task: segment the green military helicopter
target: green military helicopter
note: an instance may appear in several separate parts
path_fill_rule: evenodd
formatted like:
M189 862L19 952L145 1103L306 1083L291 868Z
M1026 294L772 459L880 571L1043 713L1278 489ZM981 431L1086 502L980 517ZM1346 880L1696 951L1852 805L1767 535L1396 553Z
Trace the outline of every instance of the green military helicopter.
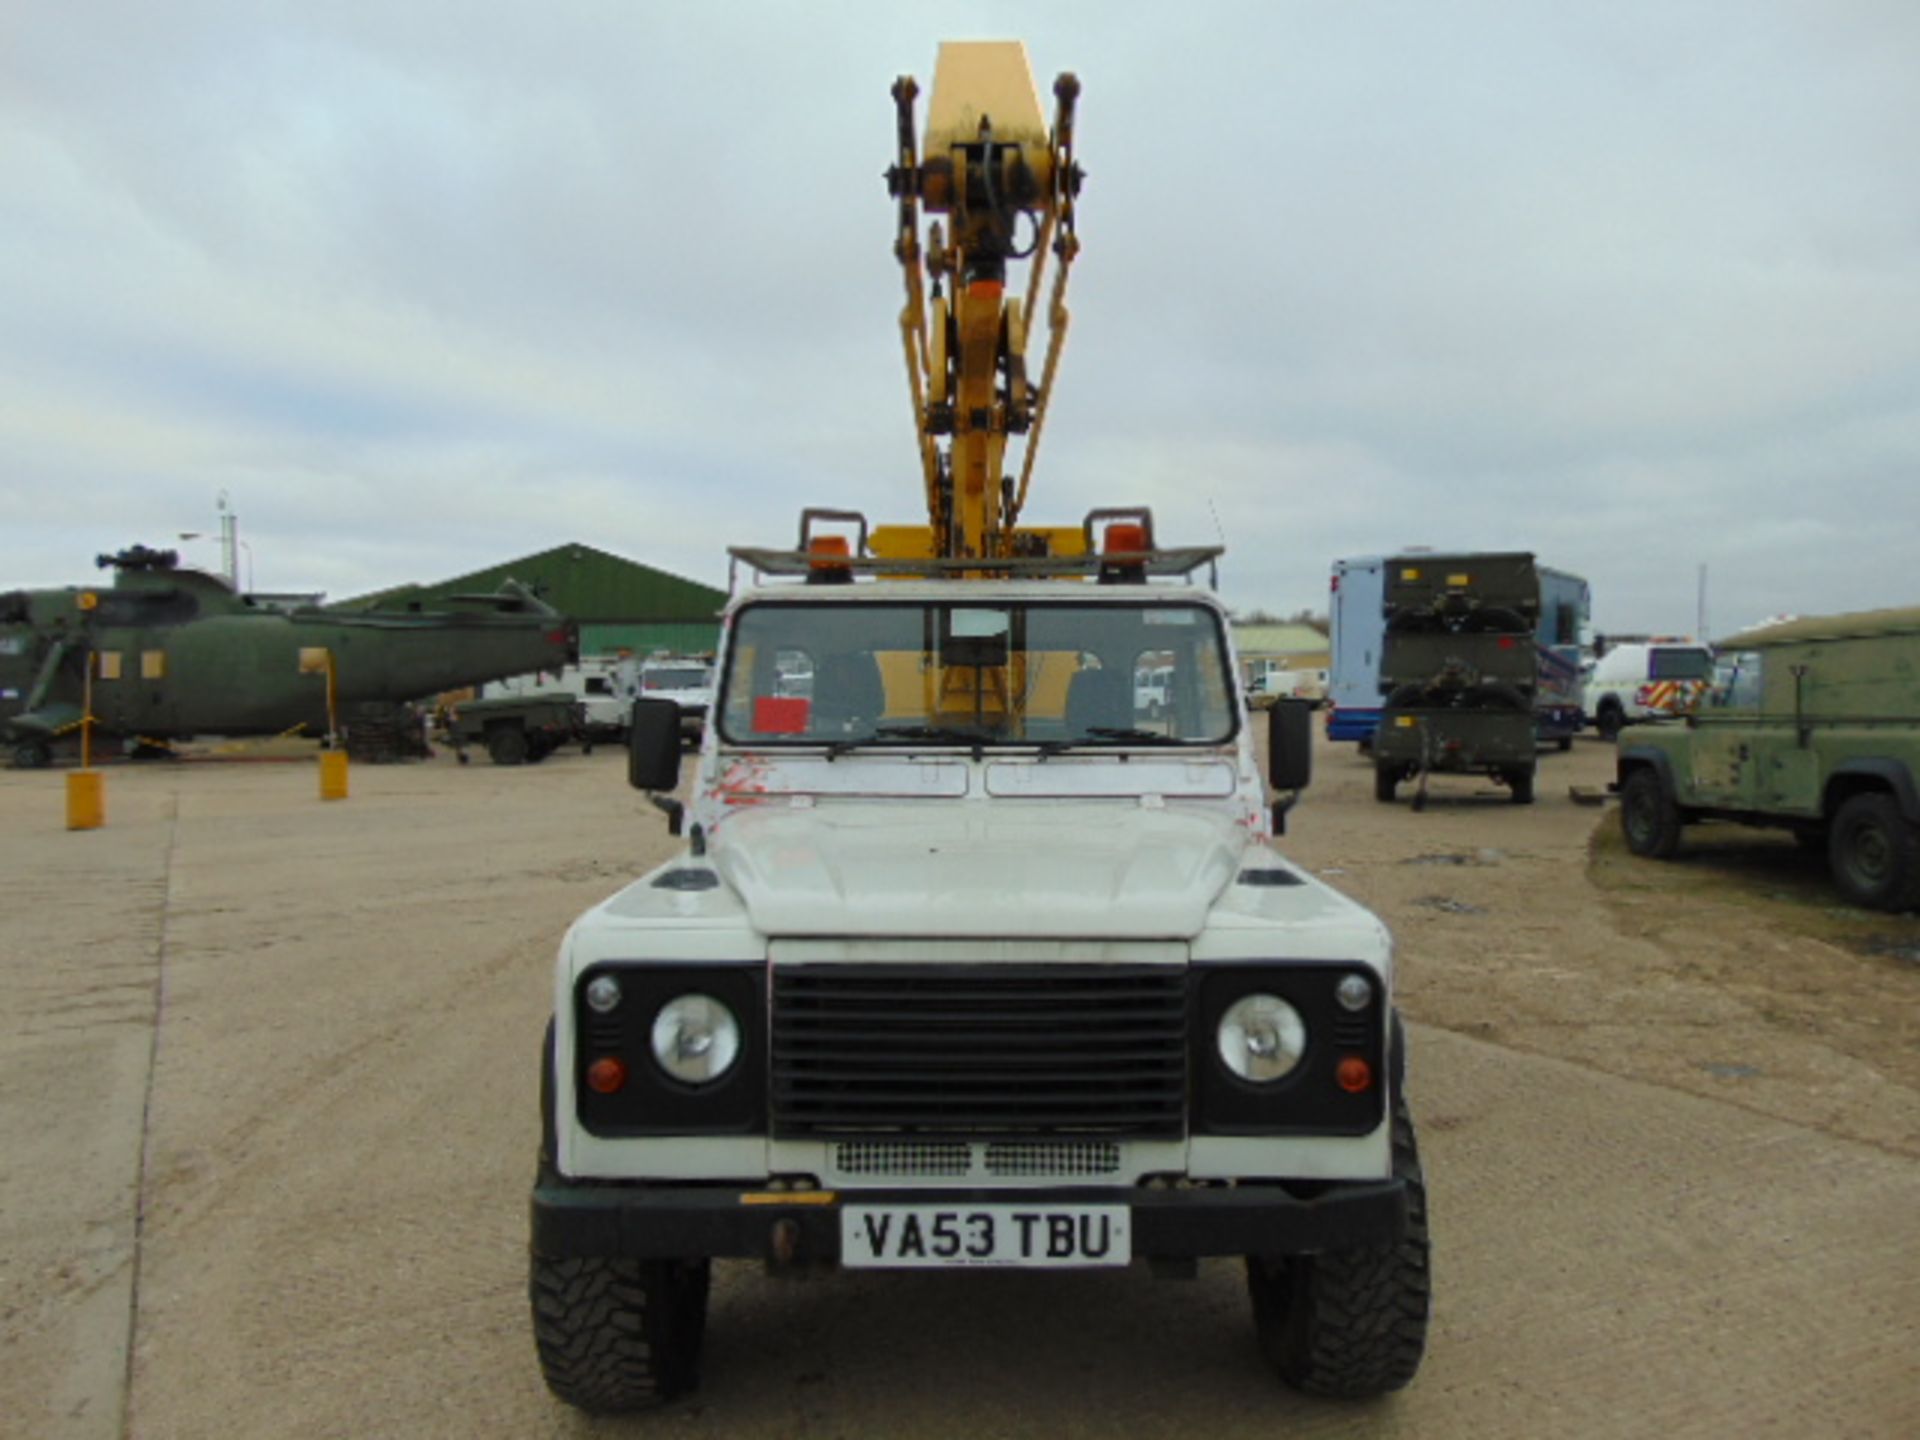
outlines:
M95 737L114 737L150 754L194 735L328 734L332 724L357 705L402 703L512 675L557 669L578 659L577 626L512 580L495 595L450 597L443 611L337 612L306 604L285 610L257 602L214 575L181 566L176 552L137 545L97 562L116 571L112 586L0 592L0 736L18 769L48 765L61 738L77 736L90 695Z

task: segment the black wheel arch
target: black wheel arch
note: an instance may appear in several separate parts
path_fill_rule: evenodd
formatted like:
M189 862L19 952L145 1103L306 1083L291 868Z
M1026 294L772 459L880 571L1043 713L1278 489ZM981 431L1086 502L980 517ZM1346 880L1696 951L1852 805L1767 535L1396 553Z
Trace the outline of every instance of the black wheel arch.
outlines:
M546 1023L541 1050L541 1068L539 1088L541 1115L541 1141L540 1158L543 1169L557 1165L557 1123L554 1104L555 1088L554 1078L556 1043L555 1021L550 1017Z
M1891 793L1908 823L1920 824L1920 791L1908 766L1902 761L1888 757L1864 757L1842 761L1834 767L1827 778L1822 797L1822 813L1830 822L1847 800L1858 794L1877 792Z
M1651 768L1656 772L1667 795L1679 802L1671 755L1663 748L1643 744L1624 747L1618 753L1616 763L1616 782L1623 787L1629 774L1637 768Z

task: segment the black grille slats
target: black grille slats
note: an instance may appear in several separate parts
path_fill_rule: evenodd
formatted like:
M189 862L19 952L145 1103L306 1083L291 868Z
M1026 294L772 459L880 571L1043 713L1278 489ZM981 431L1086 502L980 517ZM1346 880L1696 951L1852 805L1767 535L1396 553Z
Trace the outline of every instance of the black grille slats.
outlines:
M772 1095L775 1134L784 1137L890 1132L961 1134L1098 1134L1171 1137L1183 1134L1186 1108L1187 983L1184 971L1170 967L904 964L775 967L773 978Z

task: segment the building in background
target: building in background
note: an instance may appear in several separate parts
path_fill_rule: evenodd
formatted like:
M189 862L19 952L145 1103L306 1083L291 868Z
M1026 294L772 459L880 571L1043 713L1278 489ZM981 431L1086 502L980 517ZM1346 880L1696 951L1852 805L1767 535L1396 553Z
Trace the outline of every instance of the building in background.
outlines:
M1242 671L1242 686L1256 699L1286 695L1317 700L1325 695L1331 648L1328 635L1311 624L1287 622L1237 622L1232 626L1234 643Z
M718 614L728 597L722 590L680 577L577 541L440 581L407 585L334 603L333 609L437 609L449 596L492 592L509 577L533 588L542 600L579 624L581 655L614 655L626 650L640 657L660 652L681 655L710 655L718 642Z

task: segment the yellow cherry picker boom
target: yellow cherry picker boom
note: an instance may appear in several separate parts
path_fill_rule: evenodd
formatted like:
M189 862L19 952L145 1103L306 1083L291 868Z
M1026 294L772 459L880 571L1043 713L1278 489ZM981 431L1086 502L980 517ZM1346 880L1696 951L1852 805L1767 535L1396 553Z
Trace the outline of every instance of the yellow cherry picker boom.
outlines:
M896 251L907 293L900 324L929 520L925 530L883 528L874 538L882 553L989 559L1055 553L1080 537L1076 530L1020 531L1017 524L1025 505L1070 316L1064 298L1078 246L1074 205L1084 177L1074 155L1074 117L1080 82L1068 72L1055 80L1053 122L1045 124L1023 46L1006 41L943 44L928 115L924 153L916 152L914 126L917 83L904 75L894 85L899 156L886 178L897 203ZM1051 260L1046 356L1037 388L1028 378L1027 345ZM1009 292L1009 268L1029 261L1024 298ZM1004 467L1013 441L1022 441L1018 482ZM921 214L935 218L922 245Z

